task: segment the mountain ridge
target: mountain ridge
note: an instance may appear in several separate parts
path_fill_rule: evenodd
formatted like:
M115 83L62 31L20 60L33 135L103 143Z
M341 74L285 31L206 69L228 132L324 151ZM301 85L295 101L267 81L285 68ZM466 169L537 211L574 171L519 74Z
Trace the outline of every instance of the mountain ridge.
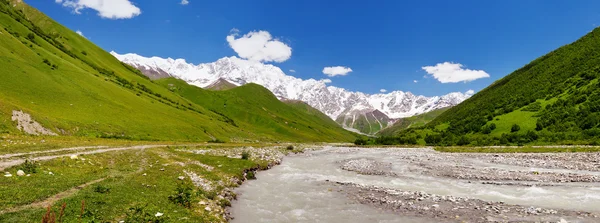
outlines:
M427 97L419 95L415 95L410 92L394 91L384 94L368 94L360 92L354 92L341 88L327 85L331 81L327 79L318 80L312 79L303 80L286 74L277 66L250 61L234 57L225 57L211 63L203 63L196 65L189 63L184 59L178 59L154 57L145 57L131 53L121 55L112 50L111 54L121 61L143 71L154 72L166 72L168 76L183 80L190 84L205 88L218 80L222 79L239 86L249 83L256 83L263 86L271 91L280 99L299 100L305 102L324 113L334 120L355 114L360 110L364 114L378 110L386 116L384 119L394 119L408 117L456 105L470 97L474 93L470 91L465 93L455 92L441 96Z

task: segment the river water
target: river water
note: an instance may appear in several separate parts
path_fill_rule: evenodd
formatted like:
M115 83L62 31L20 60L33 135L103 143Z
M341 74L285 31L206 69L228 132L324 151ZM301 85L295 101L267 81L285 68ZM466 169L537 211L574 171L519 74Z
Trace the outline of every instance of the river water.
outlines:
M464 158L453 156L446 157L442 154L428 149L371 149L337 148L330 147L324 149L284 158L282 164L267 171L258 172L256 180L246 182L236 190L239 199L233 202L231 211L234 218L232 222L342 222L346 223L357 222L431 222L431 219L413 216L402 216L390 211L367 205L351 200L331 187L333 182L345 182L411 191L421 191L432 194L472 198L488 201L501 201L510 204L548 208L596 212L600 212L600 183L559 184L547 186L492 185L422 173L420 163L435 163L435 165L446 165L450 168L457 166L467 166L476 169L496 168L504 170L523 171L542 171L562 173L568 172L600 175L600 172L559 169L550 169L492 163L472 157ZM339 163L346 160L365 158L393 164L391 170L396 176L366 175L341 169Z

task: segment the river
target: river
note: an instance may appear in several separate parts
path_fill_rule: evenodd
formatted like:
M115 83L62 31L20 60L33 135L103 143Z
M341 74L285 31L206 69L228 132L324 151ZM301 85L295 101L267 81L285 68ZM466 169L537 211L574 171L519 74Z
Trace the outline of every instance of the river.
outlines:
M404 211L384 205L373 205L360 199L354 199L347 194L347 188L336 186L335 182L349 183L365 186L372 186L400 191L421 192L434 195L473 199L479 202L497 202L497 208L507 210L479 218L472 217L465 220L470 222L493 218L517 218L524 222L533 219L551 219L590 222L573 211L600 212L600 172L592 166L586 169L582 167L549 168L549 161L541 161L528 157L532 162L519 155L509 155L497 156L465 154L448 154L436 152L430 149L404 149L400 148L366 149L327 147L327 148L285 158L281 165L257 174L257 180L247 182L237 189L238 197L231 210L234 222L419 222L461 221L461 216L470 215L482 215L490 212L479 212L485 205L476 210L449 208L430 209L433 204L435 208L446 203L437 200L433 203L411 201L410 207L403 207ZM558 210L556 214L533 213L529 214L533 207L540 207L551 211ZM478 205L478 202L460 202L452 200L451 207ZM374 174L364 170L377 169ZM575 163L583 160L566 161Z

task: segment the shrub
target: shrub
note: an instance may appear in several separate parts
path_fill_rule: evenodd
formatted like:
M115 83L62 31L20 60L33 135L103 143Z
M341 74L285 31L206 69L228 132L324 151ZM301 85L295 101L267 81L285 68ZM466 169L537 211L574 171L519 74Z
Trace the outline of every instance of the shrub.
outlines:
M354 144L357 145L365 145L367 144L367 140L362 138L359 138L355 140Z
M290 145L285 148L288 150L294 150L294 146Z
M516 124L513 124L511 128L511 132L518 132L520 130L520 126Z
M23 170L24 172L29 174L36 173L37 173L38 169L39 166L33 161L26 160L25 162L15 168L18 169Z
M166 222L168 221L168 217L164 216L157 217L154 212L148 211L147 210L145 206L144 207L140 206L129 207L127 214L126 212L126 217L123 222L134 222L155 223L161 223Z
M169 200L174 203L182 206L187 208L191 208L192 198L192 192L193 190L191 186L187 184L179 184L176 190L176 193L168 197Z
M94 188L94 192L103 194L106 193L110 192L110 188L102 185L96 185Z
M81 51L82 54L87 56L88 55L86 51Z
M247 151L243 151L241 155L241 159L246 160L248 160L250 156L250 153Z
M209 140L208 143L225 143L225 141L218 139L214 138L216 139Z
M252 171L248 171L246 174L246 178L252 180L252 179L256 179L255 173Z

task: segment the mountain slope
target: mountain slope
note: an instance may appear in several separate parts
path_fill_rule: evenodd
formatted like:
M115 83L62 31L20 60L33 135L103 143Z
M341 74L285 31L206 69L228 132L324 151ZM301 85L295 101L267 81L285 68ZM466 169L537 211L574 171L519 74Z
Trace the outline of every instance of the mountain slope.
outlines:
M203 107L220 114L229 119L228 122L239 127L242 131L261 134L270 137L265 140L275 141L279 140L294 141L298 139L309 139L312 141L318 141L324 139L342 139L349 141L356 137L352 134L344 130L330 119L319 112L314 112L305 107L298 109L288 105L278 100L270 91L259 85L255 84L248 84L228 90L222 91L210 91L194 86L189 85L185 82L174 78L156 80L158 83L168 88L172 91Z
M83 37L55 22L37 10L18 0L0 0L0 90L0 133L21 134L13 117L13 111L22 111L31 115L33 119L49 130L60 135L120 138L146 140L177 140L204 141L216 138L224 140L257 140L269 138L292 138L285 132L256 133L249 129L242 129L232 123L217 110L212 111L193 102L153 82L139 71L121 62ZM297 141L307 140L328 141L348 141L348 132L343 131L330 137L323 137L309 133L305 135L293 135ZM256 106L262 106L259 102Z
M383 136L392 136L397 135L404 130L413 127L418 127L423 126L433 120L444 112L450 108L443 108L437 110L431 111L426 113L411 117L406 118L402 118L394 121L393 125L390 126L378 132L378 135Z
M330 80L316 80L312 79L304 80L287 75L279 68L272 65L249 61L234 57L222 58L215 62L196 65L188 63L183 59L165 59L157 57L146 58L135 54L126 54L122 55L111 52L118 59L143 71L158 72L166 72L170 76L181 79L189 83L203 88L221 79L239 86L248 83L255 83L263 86L271 91L280 99L301 100L324 113L334 120L346 120L350 117L359 114L369 118L368 113L378 110L389 119L407 117L442 108L453 106L468 98L472 94L464 93L452 93L439 97L427 97L414 95L409 92L396 91L385 94L370 95L359 92L351 92L341 88L326 85Z
M461 145L467 142L481 144L522 144L531 142L546 143L596 143L600 134L600 87L599 83L600 67L600 29L596 29L574 42L559 48L535 60L494 83L459 105L450 109L428 124L428 129L438 130L439 134L433 134L429 139L430 144L457 144L462 139Z

